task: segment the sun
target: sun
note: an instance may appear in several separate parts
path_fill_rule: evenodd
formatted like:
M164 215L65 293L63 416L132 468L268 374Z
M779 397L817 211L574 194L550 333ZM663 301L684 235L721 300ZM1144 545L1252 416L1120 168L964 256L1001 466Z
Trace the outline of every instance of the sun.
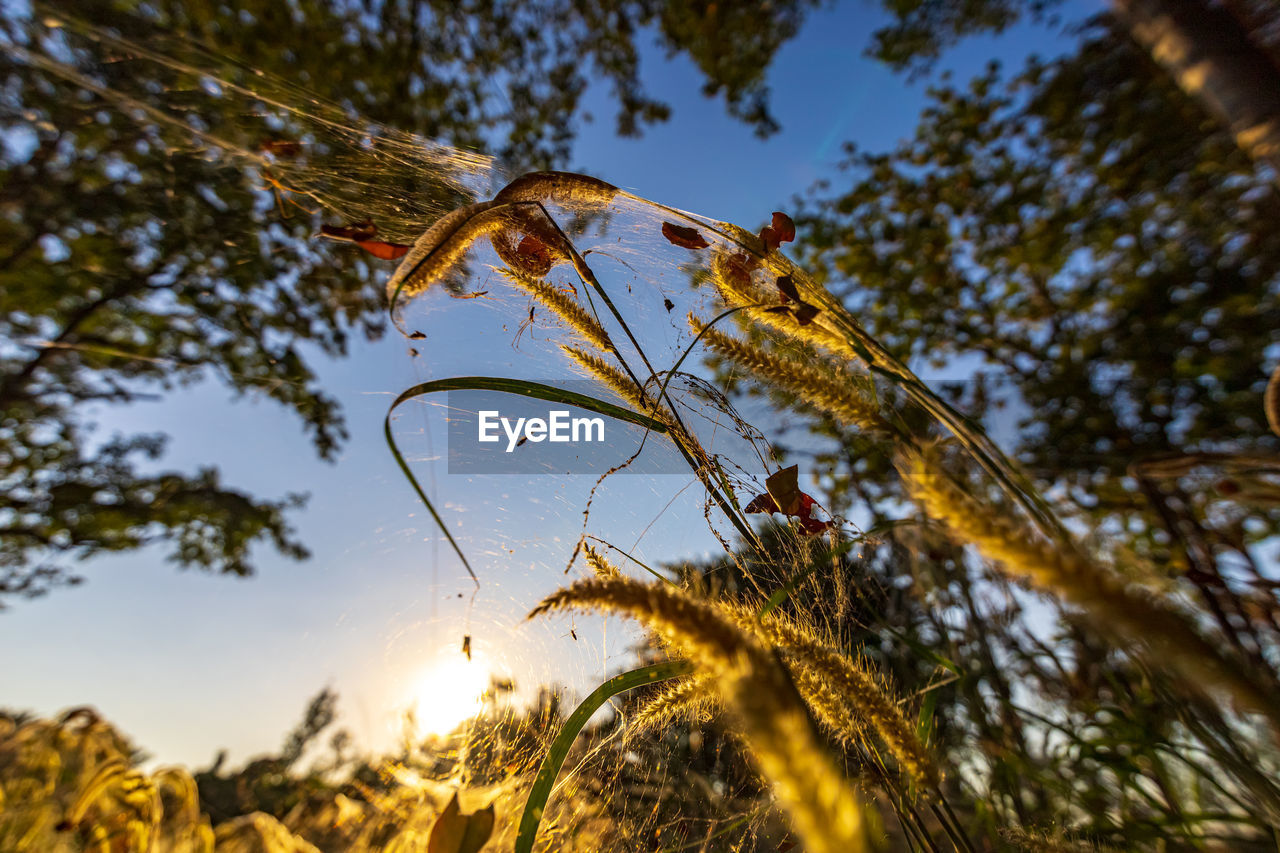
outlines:
M439 657L425 670L419 679L413 702L413 710L419 732L423 734L448 734L466 720L477 715L483 707L483 695L490 685L490 670L478 654L469 659L461 653L454 652Z

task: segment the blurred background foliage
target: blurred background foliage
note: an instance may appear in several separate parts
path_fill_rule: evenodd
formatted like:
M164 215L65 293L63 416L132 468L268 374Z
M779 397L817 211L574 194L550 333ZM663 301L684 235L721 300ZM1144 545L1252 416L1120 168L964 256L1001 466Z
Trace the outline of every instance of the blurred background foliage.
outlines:
M330 263L332 248L307 240L318 229L313 196L280 176L325 168L289 146L304 129L263 105L276 96L375 134L377 125L465 149L494 152L513 174L565 162L587 80L608 81L617 102L617 132L634 135L669 112L643 92L634 34L657 26L670 50L688 51L708 74L708 91L723 93L728 108L765 133L775 125L765 106L764 71L778 46L795 32L806 5L715 4L702 10L682 3L465 3L406 1L347 6L324 3L80 3L67 10L132 42L168 51L179 63L107 61L41 30L45 17L12 11L3 21L5 41L31 51L5 51L0 127L17 142L0 165L0 295L7 346L0 356L0 435L5 517L0 533L0 597L38 593L75 578L67 566L95 554L167 542L178 565L250 574L249 546L263 540L292 558L306 555L287 518L302 498L259 499L222 483L214 466L194 473L151 471L165 441L158 434L95 438L84 411L91 403L128 404L179 384L217 377L239 393L268 397L296 412L321 458L330 459L348 435L338 405L317 383L307 352L342 355L352 334L378 336L383 327L381 298L368 265ZM460 191L427 170L383 169L344 176L348 188L365 178L384 196L413 200L394 210L390 236L414 237L413 228L459 203ZM225 80L264 92L248 105L190 71L212 61ZM163 122L145 108L162 95L181 123ZM73 80L30 58L46 53L78 74ZM370 212L362 198L329 213L356 217ZM277 90L258 71L299 86ZM205 156L211 137L227 156ZM307 128L323 144L324 124Z

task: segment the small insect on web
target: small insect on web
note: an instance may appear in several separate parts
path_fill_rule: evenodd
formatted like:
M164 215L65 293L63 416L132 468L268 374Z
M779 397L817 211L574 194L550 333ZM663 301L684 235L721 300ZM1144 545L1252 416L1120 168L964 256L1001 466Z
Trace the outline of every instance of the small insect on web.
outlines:
M531 303L528 310L528 317L520 323L511 344L512 349L518 350L520 342L525 333L535 325L535 306Z

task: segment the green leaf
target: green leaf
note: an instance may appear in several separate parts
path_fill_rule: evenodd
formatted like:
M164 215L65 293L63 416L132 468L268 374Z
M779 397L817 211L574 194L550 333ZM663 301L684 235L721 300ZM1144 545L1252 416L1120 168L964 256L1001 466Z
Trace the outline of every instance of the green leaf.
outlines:
M692 672L693 665L686 661L669 661L640 668L615 676L599 686L575 708L552 744L538 771L523 812L513 853L531 853L545 807L557 777L578 734L595 712L614 696L637 687L672 679Z
M937 700L937 691L931 690L925 694L919 716L917 730L919 741L926 746L929 746L934 727L933 723Z

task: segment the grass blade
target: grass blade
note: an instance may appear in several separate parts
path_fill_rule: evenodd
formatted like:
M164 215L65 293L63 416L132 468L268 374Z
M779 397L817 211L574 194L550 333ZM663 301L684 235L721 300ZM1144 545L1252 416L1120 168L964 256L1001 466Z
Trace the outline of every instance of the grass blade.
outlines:
M797 572L781 587L773 593L760 609L757 615L757 619L762 619L787 599L796 588L815 571L826 564L831 560L848 552L859 541L855 539L846 541L827 550L820 554L805 568Z
M576 707L553 742L538 771L522 814L513 853L531 853L545 807L557 777L576 738L591 716L612 697L637 687L672 679L692 672L693 666L689 661L667 661L622 673L604 682Z
M661 422L617 405L585 395L535 382L497 377L470 376L435 380L415 385L402 392L391 405L384 420L384 436L393 457L414 490L478 587L479 581L460 547L449 531L436 509L421 487L395 442L391 426L391 418L396 409L405 402L427 394L455 390L487 390L513 394L576 406L618 420L634 423L656 432L665 433L668 429Z

